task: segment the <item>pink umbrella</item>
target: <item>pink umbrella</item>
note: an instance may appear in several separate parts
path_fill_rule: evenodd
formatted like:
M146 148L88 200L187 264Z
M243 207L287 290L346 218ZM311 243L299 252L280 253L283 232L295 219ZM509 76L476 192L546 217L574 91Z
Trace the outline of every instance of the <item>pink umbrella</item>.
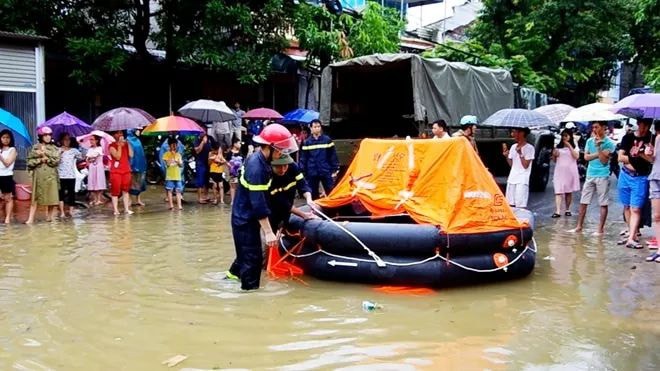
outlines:
M242 118L245 119L265 119L278 120L284 118L281 114L274 110L267 108L259 108L248 111L244 114Z
M143 110L136 108L121 107L106 112L99 116L92 125L95 129L109 132L114 131L133 129L141 128L146 126L155 120L155 118Z
M110 144L115 142L115 139L110 135L105 132L99 130L95 130L91 132L91 133L79 136L76 138L81 147L88 149L91 148L90 140L93 136L97 136L101 138L101 147L103 148L104 154L108 155L109 153L108 148Z

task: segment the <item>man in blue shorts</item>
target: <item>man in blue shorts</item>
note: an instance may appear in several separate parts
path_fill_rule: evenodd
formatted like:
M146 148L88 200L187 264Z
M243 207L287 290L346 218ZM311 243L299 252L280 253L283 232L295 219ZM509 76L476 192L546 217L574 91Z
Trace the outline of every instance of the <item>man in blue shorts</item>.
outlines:
M622 244L629 248L640 249L644 247L636 240L636 235L640 224L641 216L641 211L648 197L648 175L652 172L653 156L645 154L646 147L652 145L652 136L650 132L650 121L646 120L638 120L638 129L625 135L622 140L618 154L618 159L622 164L618 182L618 188L620 201L624 207L624 216L628 226L627 241L621 240Z

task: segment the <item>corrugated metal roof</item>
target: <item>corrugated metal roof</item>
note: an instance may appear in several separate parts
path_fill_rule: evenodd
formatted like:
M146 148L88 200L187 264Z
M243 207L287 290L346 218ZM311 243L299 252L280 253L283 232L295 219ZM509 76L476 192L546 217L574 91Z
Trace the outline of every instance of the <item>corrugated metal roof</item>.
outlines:
M424 26L416 30L416 33L420 35L433 35L437 41L441 41L442 37L439 33L448 32L468 25L475 21L483 8L483 3L479 0L467 0L464 4L453 7L453 15L442 20Z
M22 40L23 41L36 41L34 42L44 41L48 40L48 38L43 36L31 35L15 33L3 31L0 31L0 39Z

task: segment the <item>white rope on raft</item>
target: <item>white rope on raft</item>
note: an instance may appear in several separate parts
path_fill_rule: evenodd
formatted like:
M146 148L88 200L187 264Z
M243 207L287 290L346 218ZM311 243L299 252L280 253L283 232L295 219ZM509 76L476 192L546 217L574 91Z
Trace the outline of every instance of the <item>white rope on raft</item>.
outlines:
M330 218L322 212L316 208L310 207L312 211L320 215L327 220L339 228L351 237L366 251L368 255L372 257L375 263L380 267L386 267L385 262L375 253L364 244L359 238L342 226Z
M437 253L435 255L420 261L405 263L388 262L380 260L386 265L401 267L420 265L438 258L448 263L468 271L479 273L489 273L501 270L507 270L508 267L516 263L524 254L528 250L530 250L536 254L538 250L536 240L532 237L533 247L528 244L526 245L524 250L513 260L504 266L490 269L479 269L466 266L444 257ZM280 246L291 256L295 258L303 258L312 256L321 253L335 258L339 258L358 262L371 263L375 261L367 259L349 257L330 253L322 249L317 250L311 253L297 255L289 252L286 247L280 238Z

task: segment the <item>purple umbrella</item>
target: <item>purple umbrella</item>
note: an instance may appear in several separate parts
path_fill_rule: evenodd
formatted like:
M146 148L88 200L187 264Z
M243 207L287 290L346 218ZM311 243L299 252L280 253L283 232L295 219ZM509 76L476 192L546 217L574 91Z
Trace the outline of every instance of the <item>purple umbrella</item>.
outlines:
M68 133L71 137L75 137L90 133L94 128L80 119L66 112L64 112L38 125L37 129L44 127L50 127L53 131L53 138L58 141L63 133Z
M631 95L623 99L610 108L611 112L622 114L630 117L643 118L660 119L660 93L651 93L649 94L639 94Z
M142 128L148 125L152 122L156 120L153 116L142 110L137 108L132 108L120 107L106 112L99 116L92 125L94 129L100 130L108 132L132 129Z

